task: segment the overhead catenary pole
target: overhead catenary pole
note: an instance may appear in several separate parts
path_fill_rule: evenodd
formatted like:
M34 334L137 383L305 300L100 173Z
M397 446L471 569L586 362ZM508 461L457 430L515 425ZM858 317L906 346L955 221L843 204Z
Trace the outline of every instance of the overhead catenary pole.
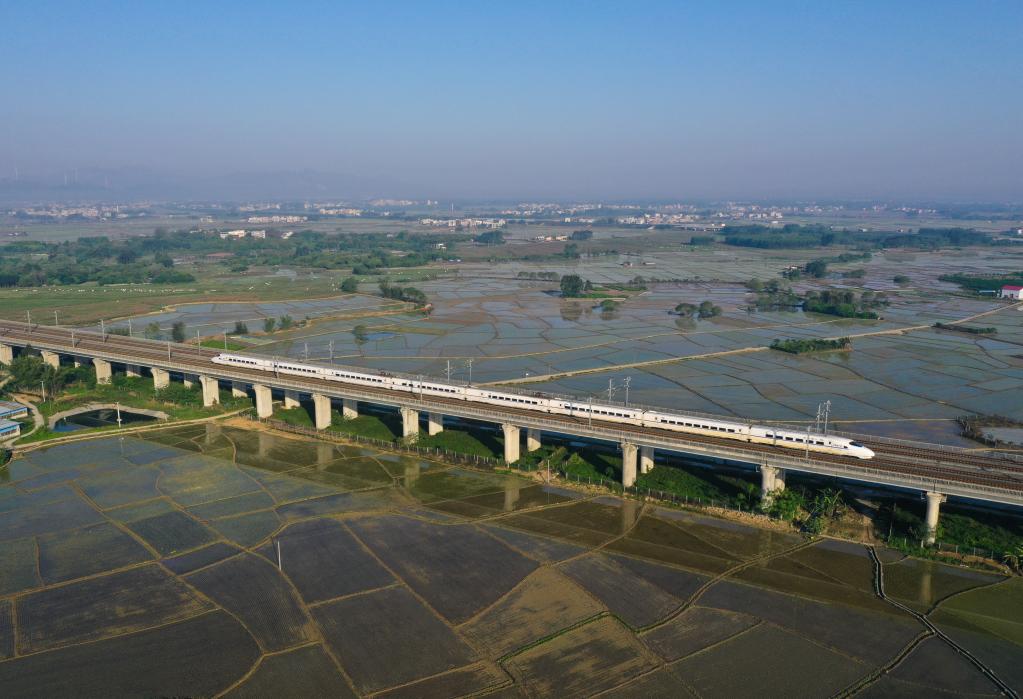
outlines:
M626 376L623 381L625 390L625 407L628 408L629 404L629 390L631 382L631 376Z

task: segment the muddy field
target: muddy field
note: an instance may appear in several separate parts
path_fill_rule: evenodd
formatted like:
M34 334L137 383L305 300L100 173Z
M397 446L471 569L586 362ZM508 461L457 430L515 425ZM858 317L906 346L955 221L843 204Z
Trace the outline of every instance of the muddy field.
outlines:
M153 431L145 438L107 438L30 452L0 471L0 680L6 696L121 695L450 697L454 696L819 696L845 691L861 696L954 694L993 697L1005 686L1023 689L1018 659L1023 652L1023 587L1020 580L924 562L833 540L815 541L700 515L546 486L503 474L472 472L413 457L210 425ZM880 575L887 600L875 593Z

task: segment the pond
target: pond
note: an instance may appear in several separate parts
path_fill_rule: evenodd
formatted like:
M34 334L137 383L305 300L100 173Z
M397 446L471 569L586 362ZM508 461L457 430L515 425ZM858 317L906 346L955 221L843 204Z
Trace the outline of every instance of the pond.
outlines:
M119 418L122 425L150 422L157 420L154 416L131 412L125 409L103 408L73 415L60 419L52 429L56 432L69 432L83 429L113 426L117 425Z

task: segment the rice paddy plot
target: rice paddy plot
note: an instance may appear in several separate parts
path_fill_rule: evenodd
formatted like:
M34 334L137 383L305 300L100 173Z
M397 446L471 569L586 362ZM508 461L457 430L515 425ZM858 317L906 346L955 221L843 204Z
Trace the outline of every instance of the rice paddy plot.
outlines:
M39 558L39 569L44 582L50 584L74 579L119 568L152 559L151 554L131 536L107 521L80 529L70 535L63 533L45 535L38 537Z
M179 511L175 504L165 497L155 499L135 504L129 504L108 510L104 513L114 521L125 524L173 512Z
M839 654L821 647L788 631L764 624L706 651L679 661L673 668L691 684L701 696L710 699L717 697L810 696L833 695L867 672L866 667Z
M178 575L183 575L223 560L242 551L236 547L224 542L217 542L208 546L177 556L160 561L165 568Z
M458 669L387 691L376 696L382 699L444 699L451 697L473 696L489 688L507 683L511 680L501 669L492 663L481 663L470 667Z
M130 503L157 497L161 495L157 487L160 471L155 466L141 466L128 469L119 469L80 478L77 481L83 492L100 507L104 509L115 507Z
M320 645L311 645L277 655L264 657L250 677L223 695L225 699L264 699L270 697L276 699L319 697L329 697L344 699L356 696Z
M102 516L82 499L76 495L68 499L40 504L30 507L0 512L0 542L20 538L79 528L102 521Z
M924 640L918 645L888 674L895 679L913 684L920 688L921 693L940 690L972 695L1002 695L1001 690L972 663L943 640L935 636Z
M931 620L958 645L964 648L986 666L991 669L1000 680L1017 689L1023 687L1023 666L1019 661L1023 648L1023 644L1011 641L980 626L975 626L966 621L963 617L946 613L939 609L930 615ZM1012 617L1018 617L1018 610L1006 610Z
M0 684L7 696L46 699L58 696L73 696L85 699L106 699L112 696L213 696L226 689L244 675L260 655L255 643L242 626L225 612L215 611L178 623L119 637L14 659L0 664Z
M541 563L548 563L561 561L584 553L588 549L546 537L534 535L496 525L485 525L486 530L517 550L522 552Z
M560 539L575 544L590 546L599 546L626 532L636 521L640 504L632 500L625 500L618 506L584 501L501 518L503 526Z
M264 490L259 490L253 492L195 506L188 508L188 513L202 521L245 513L253 511L273 508L275 503L272 497Z
M276 651L310 642L316 638L315 631L292 590L275 566L258 556L244 553L188 575L185 579L205 595L240 619L257 640L261 647L269 651Z
M10 511L65 500L73 499L79 496L69 485L61 485L28 493L21 490L11 483L0 486L0 514Z
M694 606L687 609L681 614L643 634L641 638L645 644L666 661L671 662L685 657L721 642L756 625L760 621L749 615Z
M568 498L545 486L536 484L532 485L521 479L515 478L506 480L504 492L500 493L491 493L455 500L441 501L430 505L436 509L472 519L490 517L503 513L535 508L567 502Z
M470 648L444 623L404 588L388 588L366 594L353 596L314 607L312 613L328 644L360 693L368 693L405 684L470 664L476 659ZM400 630L400 633L381 633L381 629Z
M125 525L154 549L163 557L169 556L205 545L217 539L216 534L188 515L179 511L173 511L134 521Z
M0 596L43 585L38 573L38 559L36 542L33 537L0 542Z
M265 510L211 520L208 524L226 539L242 547L252 547L263 541L279 529L281 524L281 518L275 511Z
M493 603L536 568L538 564L470 525L442 525L394 515L352 521L348 525L364 544L443 616L454 623L463 622ZM473 551L473 565L466 565L465 551Z
M697 603L701 606L749 615L815 640L818 644L834 648L871 666L880 666L892 658L923 630L922 625L910 616L890 606L882 613L850 608L843 605L816 601L732 581L723 581L715 584L700 596Z
M575 583L554 568L545 567L538 569L493 606L461 627L462 632L487 650L488 654L495 657L504 655L604 611L604 607L596 602Z
M211 608L208 603L196 596L188 587L155 564L31 593L17 600L18 634L18 648L21 653L29 653L133 632L194 616Z
M329 495L336 493L334 489L298 479L261 471L257 468L242 467L242 470L255 480L264 489L269 492L278 504L282 504L294 501Z
M908 558L883 567L885 591L888 596L895 599L920 612L927 612L939 601L949 596L972 588L991 584L1003 580L1003 576L944 565L931 561Z
M288 475L331 486L336 490L354 490L377 487L391 484L392 479L388 472L374 459L366 457L364 458L348 458L296 470L290 471Z
M648 673L625 685L618 687L600 695L602 699L631 699L635 697L642 697L646 699L697 699L697 695L692 692L669 668L661 668Z
M725 551L742 560L778 553L794 546L803 540L798 534L758 528L729 520L716 518L682 511L658 508L653 511L656 516L673 522L687 533L716 548Z
M427 504L443 500L460 499L474 496L504 492L510 481L522 483L521 479L515 476L476 472L458 468L445 471L422 474L409 485L409 492L417 499Z
M322 515L355 513L377 510L385 510L402 503L393 490L377 490L365 492L336 493L329 495L289 503L278 507L277 512L284 521L291 521Z
M393 584L395 579L355 538L343 525L334 520L320 518L290 525L257 551L276 565L280 559L282 571L293 583L304 601L310 604Z
M540 696L589 696L614 687L651 670L657 665L629 631L613 618L603 618L573 629L515 655L506 661L522 678L531 691Z
M649 625L663 618L680 606L682 601L627 569L616 560L603 554L595 553L582 558L575 559L559 565L559 569L577 584L586 590L623 621L634 628Z
M186 507L205 503L259 490L259 485L250 477L230 464L218 459L195 455L188 455L160 462L158 466L162 472L159 485L162 492Z
M699 538L689 534L685 527L676 526L667 520L650 516L644 516L632 531L623 538L613 542L608 546L610 550L703 572L715 574L721 573L737 565L740 561L728 552L713 546Z
M940 604L938 611L943 619L950 616L957 617L972 627L981 629L1023 646L1023 578L1014 577L997 584L973 589L950 598Z
M764 588L772 589L791 594L797 594L815 601L840 603L849 606L886 613L890 607L868 590L860 590L823 574L817 570L801 564L786 557L778 557L749 566L734 574L733 579Z

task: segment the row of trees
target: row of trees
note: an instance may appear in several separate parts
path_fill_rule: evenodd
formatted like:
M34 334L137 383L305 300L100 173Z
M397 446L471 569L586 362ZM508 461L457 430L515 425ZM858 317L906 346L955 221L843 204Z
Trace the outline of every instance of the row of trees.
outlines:
M686 318L691 318L696 315L701 319L705 319L721 315L722 311L721 307L714 304L708 300L704 300L698 305L685 302L679 303L674 309L674 313Z

